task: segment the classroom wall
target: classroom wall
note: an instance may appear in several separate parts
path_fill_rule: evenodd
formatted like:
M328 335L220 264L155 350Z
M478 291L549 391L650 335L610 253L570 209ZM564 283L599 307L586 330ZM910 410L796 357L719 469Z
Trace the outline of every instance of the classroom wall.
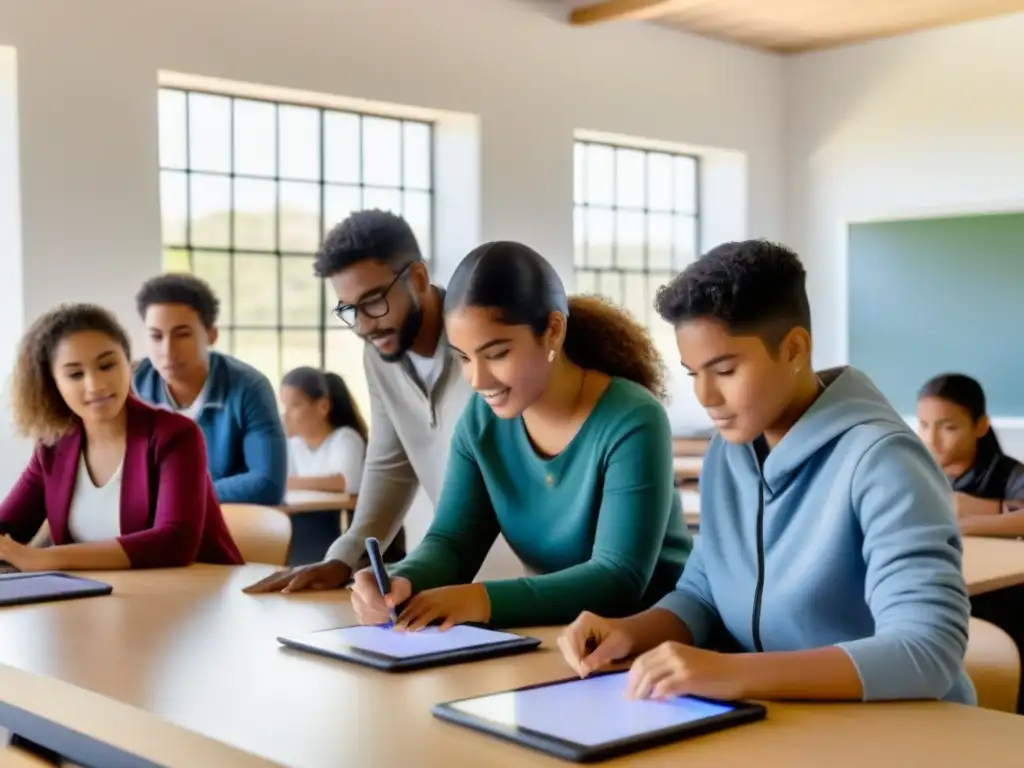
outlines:
M809 263L818 364L829 365L846 361L845 221L923 213L950 213L1002 209L1024 210L1024 52L1024 13L830 51L797 56L786 60L787 184L787 237ZM1011 448L1024 457L1024 428L1005 427L998 431ZM1020 345L1020 318L1001 329L1010 350Z
M143 341L131 301L138 284L161 269L156 94L159 69L470 114L480 116L480 232L483 238L524 238L550 257L567 280L572 266L572 137L576 128L741 151L745 157L746 199L718 202L744 210L746 226L731 235L784 235L782 61L777 57L648 25L620 24L583 30L568 27L554 3L507 0L251 0L94 0L87 2L0 0L0 44L16 48L20 102L22 252L3 239L0 262L24 264L20 292L28 321L61 300L93 300L113 308L130 326L137 344ZM7 487L23 464L26 446L18 453L4 436L0 453L0 487ZM691 399L675 403L674 421L704 418ZM446 271L463 253L440 253L439 270ZM0 359L10 360L12 339L1 338Z

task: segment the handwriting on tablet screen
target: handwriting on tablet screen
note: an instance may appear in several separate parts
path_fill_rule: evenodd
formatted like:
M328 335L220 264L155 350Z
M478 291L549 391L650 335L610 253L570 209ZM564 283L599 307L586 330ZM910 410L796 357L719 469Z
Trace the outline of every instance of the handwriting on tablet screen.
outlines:
M683 697L667 701L631 700L626 697L626 672L526 690L496 694L453 704L456 709L494 722L542 733L575 743L592 746L716 716L732 711L732 706Z
M327 631L320 634L317 641L321 646L338 648L353 647L396 658L406 658L475 647L516 639L517 635L469 626L461 625L442 632L438 628L430 627L414 632L405 632L392 629L387 626L356 626Z

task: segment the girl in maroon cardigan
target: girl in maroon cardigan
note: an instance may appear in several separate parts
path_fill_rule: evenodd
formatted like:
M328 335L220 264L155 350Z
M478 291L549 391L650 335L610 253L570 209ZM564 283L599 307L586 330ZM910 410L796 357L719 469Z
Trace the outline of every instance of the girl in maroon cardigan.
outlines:
M20 432L38 443L27 467L0 507L0 559L23 571L146 568L184 566L196 561L223 564L242 564L242 558L226 526L208 475L205 444L201 430L188 418L143 404L130 395L130 350L126 333L110 313L91 304L64 305L40 318L22 339L13 378L13 417ZM40 548L26 546L47 519L53 546Z

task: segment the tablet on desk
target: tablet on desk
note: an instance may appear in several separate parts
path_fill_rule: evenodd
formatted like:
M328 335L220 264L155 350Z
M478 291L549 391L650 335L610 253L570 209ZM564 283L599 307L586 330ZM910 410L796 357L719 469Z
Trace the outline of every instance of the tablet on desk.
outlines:
M440 704L432 708L435 716L572 762L595 762L764 718L767 710L761 705L745 702L726 702L686 696L663 701L627 699L626 694L627 672L611 672L580 679L575 678Z
M536 649L542 642L536 638L469 625L458 625L442 632L438 627L429 627L416 631L402 631L393 629L390 625L359 625L318 631L295 637L279 637L278 641L285 646L338 659L362 664L386 671L404 671L432 666L451 664L518 653Z
M19 572L0 575L0 607L90 597L110 594L113 590L111 585L96 581L58 572Z

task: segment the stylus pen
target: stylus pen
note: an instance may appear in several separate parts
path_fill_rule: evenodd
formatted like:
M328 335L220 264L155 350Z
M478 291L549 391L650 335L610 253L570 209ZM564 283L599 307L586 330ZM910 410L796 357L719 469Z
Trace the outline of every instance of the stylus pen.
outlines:
M366 548L371 568L375 576L382 597L386 597L390 593L391 589L390 580L385 567L381 553L379 542L375 537L368 537L366 540ZM391 607L389 614L392 624L397 623L397 615L395 609Z

